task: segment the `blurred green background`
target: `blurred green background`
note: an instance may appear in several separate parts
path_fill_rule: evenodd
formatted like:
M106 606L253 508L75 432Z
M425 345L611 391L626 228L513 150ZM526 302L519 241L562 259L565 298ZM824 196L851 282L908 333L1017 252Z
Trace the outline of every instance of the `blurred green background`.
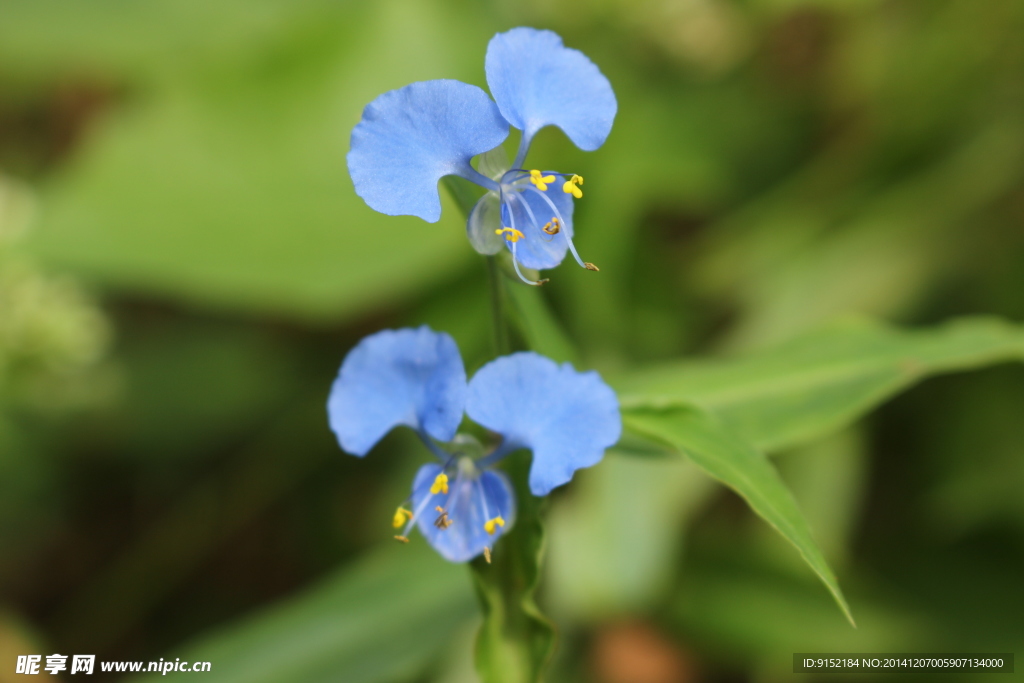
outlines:
M861 315L913 327L977 312L1024 320L1024 2L1017 0L603 0L597 1L341 0L0 0L0 681L12 681L16 654L95 653L100 660L209 659L204 681L472 682L471 644L478 613L465 567L445 564L417 536L409 547L392 547L389 519L427 453L405 434L393 434L365 461L342 454L327 428L324 401L340 361L356 340L377 329L427 323L456 337L471 371L491 353L486 273L452 201L437 225L373 213L354 193L344 165L349 135L366 102L418 79L456 78L485 87L483 57L490 36L518 24L551 29L592 58L612 82L620 105L612 136L600 151L581 154L554 128L539 134L530 162L584 174L587 196L577 204L577 246L601 273L562 266L542 294L575 347L574 360L613 379L676 357L753 355L840 319ZM553 497L542 604L559 626L559 648L549 680L611 683L790 681L793 651L1024 651L1024 368L1005 366L927 380L860 419L798 445L769 449L841 583L860 628L853 630L800 558L734 495L683 460L615 452Z

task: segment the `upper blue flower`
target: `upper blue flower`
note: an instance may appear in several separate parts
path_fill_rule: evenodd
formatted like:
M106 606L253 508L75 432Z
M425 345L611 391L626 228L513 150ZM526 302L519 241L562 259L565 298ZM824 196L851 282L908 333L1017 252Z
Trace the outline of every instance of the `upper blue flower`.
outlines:
M437 183L445 175L459 175L489 190L473 209L467 223L468 238L479 253L496 254L504 245L511 251L517 272L526 283L541 284L523 277L518 264L538 270L558 266L569 249L581 267L597 269L580 258L573 245L572 200L582 197L581 175L522 168L531 142L538 130L550 125L561 128L578 148L591 152L602 145L610 132L618 106L609 81L583 53L564 46L560 37L553 32L520 27L495 35L489 43L485 61L486 77L494 102L480 88L453 80L437 80L415 83L379 96L365 108L362 119L353 130L347 161L357 194L373 209L389 215L413 215L435 223L442 213ZM496 149L507 138L510 125L522 131L518 152L511 166L499 160L477 170L470 164L473 157Z
M379 332L362 340L345 358L328 400L328 418L343 450L363 456L392 428L401 425L412 427L441 463L422 466L413 482L410 508L400 507L395 516L395 527L407 525L399 539L405 540L413 523L443 557L455 562L467 561L488 550L499 535L511 528L515 517L515 497L505 474L489 468L518 448L533 451L528 487L538 497L569 481L577 469L594 465L619 438L622 426L616 395L595 372L579 372L531 352L521 352L496 359L481 368L468 384L458 349L448 335L423 328ZM502 438L488 454L472 437L456 434L464 410L473 420Z

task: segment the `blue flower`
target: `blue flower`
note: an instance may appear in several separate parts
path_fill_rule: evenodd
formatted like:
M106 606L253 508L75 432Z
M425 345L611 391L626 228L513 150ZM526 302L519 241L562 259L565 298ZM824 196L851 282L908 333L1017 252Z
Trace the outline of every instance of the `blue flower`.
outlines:
M573 244L573 200L581 198L583 179L579 174L523 168L531 141L539 130L552 124L563 130L574 144L587 152L599 148L609 135L618 106L609 81L583 53L563 46L561 38L553 32L520 27L495 35L489 43L485 61L486 78L494 101L481 88L453 80L437 80L415 83L379 96L365 108L361 121L353 129L347 163L357 193L374 210L390 215L415 215L429 222L439 221L441 210L437 184L446 175L459 175L488 190L475 206L467 222L467 234L477 252L496 255L504 245L512 254L517 273L528 284L542 284L525 278L518 264L537 270L558 266L569 249L581 267L598 270L580 258ZM510 125L523 132L517 154L510 168L500 145L507 138ZM480 159L479 170L472 167L471 158L490 152Z
M579 373L568 363L561 365L529 351L498 358L482 367L468 383L461 358L452 337L426 328L386 330L365 338L346 356L327 402L329 422L343 450L361 458L392 428L402 425L412 428L439 462L422 466L414 479L408 507L398 507L393 526L406 528L397 538L405 542L413 523L444 558L461 563L489 551L495 540L512 527L515 519L515 496L506 475L492 467L518 448L533 451L528 488L538 497L571 480L575 470L598 463L606 450L620 439L621 420L616 396L595 371ZM489 452L473 437L457 433L463 413L501 438Z

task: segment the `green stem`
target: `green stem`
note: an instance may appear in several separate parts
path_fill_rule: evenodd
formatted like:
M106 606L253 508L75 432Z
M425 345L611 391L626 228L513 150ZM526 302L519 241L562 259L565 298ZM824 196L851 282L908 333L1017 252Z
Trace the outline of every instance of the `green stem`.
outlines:
M508 322L506 318L504 285L503 276L497 256L487 256L487 263L492 315L493 337L495 356L505 355L511 352ZM442 181L453 199L467 219L479 197L479 188L465 180L455 176L445 176Z
M497 256L488 256L487 261L494 343L496 356L506 355L510 352L508 323L505 314L505 296L503 278Z
M493 551L493 563L478 557L469 564L484 618L476 642L475 663L478 674L484 683L540 683L554 650L555 634L554 626L538 607L535 594L540 580L545 533L541 512L545 501L532 495L528 485L530 457L524 450L509 456L503 465L515 490L518 507L515 523L511 530L503 535Z

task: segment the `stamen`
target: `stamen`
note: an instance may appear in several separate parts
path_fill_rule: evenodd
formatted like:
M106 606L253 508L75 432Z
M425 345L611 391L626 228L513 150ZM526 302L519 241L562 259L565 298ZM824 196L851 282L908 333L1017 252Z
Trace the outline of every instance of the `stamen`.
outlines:
M401 535L396 535L395 534L394 539L406 544L408 544L409 540L407 536Z
M565 236L569 248L575 259L580 266L588 270L599 270L593 263L585 262L581 259L569 234L566 231ZM544 200L549 206L555 215L559 220L560 224L564 224L564 220L552 200L544 193L531 188L525 188L534 192ZM524 206L527 206L527 201L523 200Z
M549 278L543 278L537 281L532 281L524 276L520 269L516 252L516 245L513 241L512 246L513 265L516 273L524 283L533 286L540 286L548 282Z
M521 239L525 239L525 235L520 231L514 228L503 227L503 228L494 230L496 235L504 235L506 240L506 241L514 243Z
M517 239L511 240L507 240L511 243L512 259L514 268L516 273L524 283L534 286L540 286L549 280L545 278L537 281L533 281L525 277L520 269L517 256ZM515 229L515 219L514 212L509 208L508 214L512 227L508 228L522 237L523 233ZM521 200L524 206L528 208L527 203L518 196L509 194L510 201L513 199ZM542 196L546 196L541 192L530 187L532 191L536 192Z
M530 171L530 182L541 191L546 191L548 187L547 183L552 183L556 180L554 175L543 176L541 170L534 169Z
M519 195L515 195L510 195L510 200L515 200L519 202L527 214L529 220L534 226L538 226L539 222L529 203ZM546 224L540 228L544 232L552 236L561 230L561 223L559 218L555 216ZM550 242L552 240L541 238L546 242Z
M396 511L393 518L393 527L397 529L413 518L412 512L403 507L399 506Z
M582 191L578 186L582 185L584 181L582 176L574 174L571 178L564 183L562 188L564 193L571 194L577 199L581 199L583 195Z
M445 530L452 524L452 520L448 517L446 509L436 505L435 510L439 513L439 517L435 520L434 525L441 530Z
M495 524L505 527L505 520L499 515L490 519L489 507L487 503L487 495L483 483L478 480L477 483L480 493L480 499L483 507L484 517L489 519L484 524L485 531L492 536L495 532ZM490 549L485 546L484 555L488 565L490 562Z
M448 494L448 477L444 472L438 474L430 488L430 493L434 495L441 493Z
M442 492L446 495L448 489L447 484L448 478L442 471L436 478L430 490L431 495L425 496L409 519L402 533L402 537L407 537L415 522L424 512L434 496Z

